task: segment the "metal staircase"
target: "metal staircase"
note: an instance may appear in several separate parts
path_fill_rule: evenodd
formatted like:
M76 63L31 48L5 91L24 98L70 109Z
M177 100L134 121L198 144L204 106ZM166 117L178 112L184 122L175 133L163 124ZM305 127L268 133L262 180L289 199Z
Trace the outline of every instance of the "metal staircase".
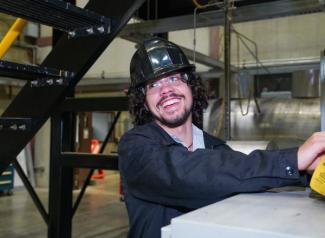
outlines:
M40 66L23 65L4 61L0 61L0 76L18 78L28 81L0 118L0 174L7 168L10 163L14 164L19 175L23 178L25 185L48 227L48 237L59 238L71 237L71 223L74 212L77 206L72 206L72 170L78 158L88 156L77 154L69 154L71 147L71 140L73 132L66 124L72 121L73 115L62 111L67 97L71 95L75 86L96 60L122 29L145 0L126 0L120 1L90 0L84 10L60 0L0 0L0 11L5 13L48 25L65 32ZM52 121L52 132L50 172L49 208L47 213L17 162L16 157L41 127L50 117ZM68 105L73 104L73 98L67 99ZM62 158L67 160L68 165L64 165ZM116 161L111 165L116 169ZM94 108L88 103L86 107ZM92 162L90 167L96 168ZM59 138L59 143L53 140Z
M101 0L92 0L87 4L85 12L78 8L69 4L67 9L63 7L57 8L63 5L63 1L55 0L26 0L8 1L0 0L0 11L11 13L21 17L27 12L21 10L29 9L30 17L33 21L38 21L37 15L45 18L52 14L44 14L43 9L51 9L55 12L63 11L65 17L69 17L70 11L78 18L78 13L80 13L80 20L89 15L96 15L98 19L108 19L107 15L114 20L109 34L92 35L83 37L72 38L67 34L63 35L49 54L40 67L21 65L2 61L0 64L0 74L8 76L15 68L16 70L14 77L29 78L36 85L32 88L30 84L26 84L2 115L2 118L30 118L32 121L32 125L29 131L23 134L11 133L0 133L0 174L4 171L9 164L19 153L35 134L49 117L54 110L63 102L67 91L74 87L109 44L113 40L144 1L144 0L113 1ZM65 85L49 87L37 87L37 80L41 81L45 79L41 76L43 72L47 78L47 73L54 77L53 73L61 76L63 71L69 76L65 78L70 82ZM5 2L18 3L19 7L15 6L11 9L11 5ZM52 15L46 22L50 24L53 17ZM43 22L48 19L43 19L38 22ZM72 27L65 27L71 31ZM63 17L61 21L66 21ZM44 85L44 83L39 83L39 85ZM98 14L103 15L100 18Z

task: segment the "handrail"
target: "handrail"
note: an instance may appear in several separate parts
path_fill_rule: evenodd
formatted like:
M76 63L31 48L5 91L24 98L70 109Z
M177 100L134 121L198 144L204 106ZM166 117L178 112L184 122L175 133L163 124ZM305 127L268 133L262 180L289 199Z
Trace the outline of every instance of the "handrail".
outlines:
M22 31L27 23L27 21L21 18L17 18L4 37L0 43L0 60L4 56L12 45L13 43Z

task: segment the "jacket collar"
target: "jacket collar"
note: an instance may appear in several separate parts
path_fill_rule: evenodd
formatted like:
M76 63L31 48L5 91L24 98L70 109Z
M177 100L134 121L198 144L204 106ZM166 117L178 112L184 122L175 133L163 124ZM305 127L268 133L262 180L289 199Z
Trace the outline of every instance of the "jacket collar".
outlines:
M148 126L153 129L157 134L158 132L161 138L161 142L165 145L179 144L166 132L166 131L159 126L156 122L153 121L149 123Z
M219 146L225 144L225 141L222 140L209 134L204 131L203 130L204 141L206 149L214 149Z
M165 145L179 144L171 137L171 136L156 123L153 121L147 124L152 129L157 133L159 133L160 136L162 140L161 142ZM203 134L205 146L206 149L215 149L217 146L225 144L225 141L224 141L213 136L203 131Z

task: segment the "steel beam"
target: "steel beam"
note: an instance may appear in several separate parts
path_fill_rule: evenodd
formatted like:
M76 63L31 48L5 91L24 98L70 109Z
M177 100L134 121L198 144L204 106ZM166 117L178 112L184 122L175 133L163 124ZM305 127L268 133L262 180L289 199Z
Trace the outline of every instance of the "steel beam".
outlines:
M50 174L49 197L49 215L48 234L48 238L70 238L72 234L72 200L73 178L73 169L70 167L62 167L60 163L60 158L62 151L71 151L74 144L73 135L74 130L72 129L73 119L71 115L65 114L63 119L59 113L51 117L51 138L50 161Z
M13 164L15 168L24 185L31 197L36 207L40 213L44 221L48 226L49 223L49 216L44 207L41 201L30 182L29 182L28 178L20 165L17 160L16 158L14 161L13 159Z
M225 79L224 88L224 99L223 97L225 108L224 106L225 114L225 123L224 121L225 128L224 126L225 131L224 136L225 134L225 140L230 140L231 138L231 109L230 94L231 88L230 90L231 73L230 69L231 57L231 31L232 13L230 9L230 0L224 0L225 9L224 16L225 20L224 33L225 42L224 43L224 60L225 64L224 71L224 81Z
M114 170L118 170L118 156L116 155L110 155L96 154L84 153L66 152L61 154L61 158L60 162L61 166L65 167L76 168L84 168L99 169Z
M109 97L105 98L67 98L64 102L60 108L60 111L65 112L81 112L102 111L127 111L128 109L128 98L126 97Z
M312 69L319 69L320 63L319 61L305 61L301 62L290 63L280 64L274 64L270 65L264 64L264 67L267 68L267 72L260 67L252 66L248 66L245 69L249 74L254 75L274 74L287 73L291 73L295 71L307 70ZM219 70L209 70L211 71L201 72L197 73L204 79L216 78L220 77L225 73Z
M224 64L223 62L209 56L201 53L200 52L196 52L195 55L195 62L202 64L209 67L221 69L224 69ZM193 50L180 46L180 47L189 60L193 60Z
M324 7L320 0L277 0L279 1L266 2L239 7L234 10L233 21L235 23L273 18L308 13L321 12ZM184 16L180 16L142 22L130 24L121 32L120 36L124 36L133 33L154 34L189 29L193 29L193 15L186 15ZM224 25L223 10L212 10L214 11L203 12L197 15L197 27L206 27L220 25Z

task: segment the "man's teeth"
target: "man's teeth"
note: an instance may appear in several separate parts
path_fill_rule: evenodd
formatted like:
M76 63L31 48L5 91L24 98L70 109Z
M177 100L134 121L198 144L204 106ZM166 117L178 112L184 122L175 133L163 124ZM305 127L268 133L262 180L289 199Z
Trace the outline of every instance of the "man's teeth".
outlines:
M162 107L166 107L171 105L175 103L177 103L181 100L179 99L173 99L165 101L162 105Z

